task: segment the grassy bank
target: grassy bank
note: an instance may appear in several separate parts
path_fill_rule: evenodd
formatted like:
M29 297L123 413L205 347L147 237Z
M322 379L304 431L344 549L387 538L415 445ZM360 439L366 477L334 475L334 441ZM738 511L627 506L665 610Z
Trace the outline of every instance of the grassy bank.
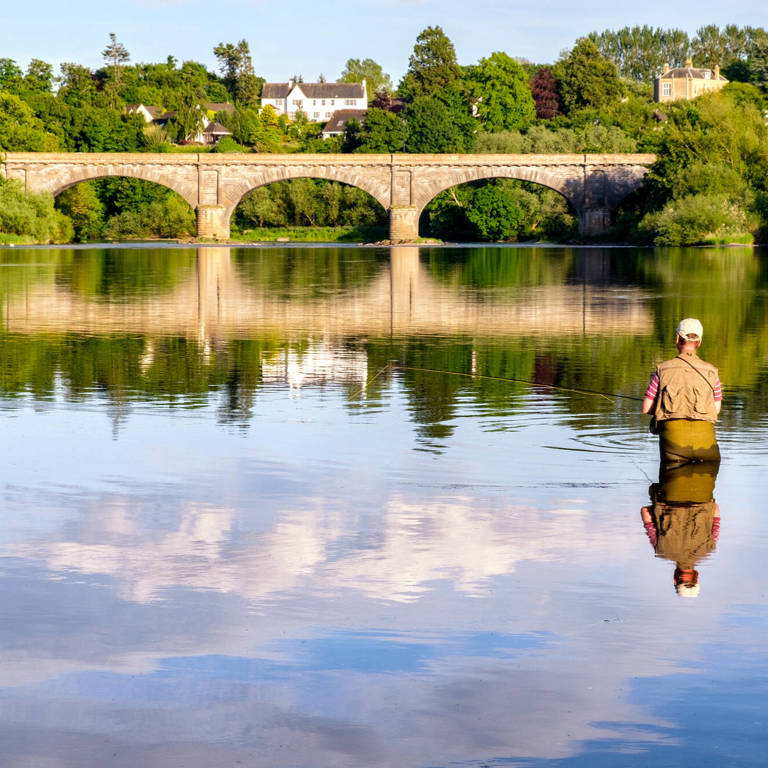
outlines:
M266 227L250 229L232 233L231 240L241 242L273 242L278 241L307 242L369 243L381 241L388 237L388 231L386 226L347 226L325 227L298 227Z

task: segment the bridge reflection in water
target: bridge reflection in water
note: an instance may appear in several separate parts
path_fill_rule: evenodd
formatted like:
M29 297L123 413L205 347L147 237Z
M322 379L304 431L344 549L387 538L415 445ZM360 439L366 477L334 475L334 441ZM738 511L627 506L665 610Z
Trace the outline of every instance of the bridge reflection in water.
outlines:
M196 338L202 343L247 337L257 332L278 333L289 339L307 336L329 340L359 336L384 338L405 335L469 335L473 337L504 337L590 335L644 335L652 329L651 317L643 302L644 293L639 287L591 285L586 275L579 283L514 287L514 298L506 292L484 292L479 299L477 289L436 279L419 257L419 247L403 246L390 248L390 259L371 280L318 295L277 292L270 286L256 284L243 275L228 247L197 248L195 272L178 283L170 293L150 292L128 296L84 297L62 282L27 285L23 294L8 296L5 311L6 330L21 333L42 331L92 334L133 333Z

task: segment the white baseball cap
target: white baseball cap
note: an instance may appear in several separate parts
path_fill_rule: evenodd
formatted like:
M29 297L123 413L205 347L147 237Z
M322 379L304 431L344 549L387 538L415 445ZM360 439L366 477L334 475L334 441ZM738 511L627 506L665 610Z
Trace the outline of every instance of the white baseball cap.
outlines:
M680 321L676 331L678 336L684 339L692 341L701 341L703 334L703 327L701 323L698 319L691 318L687 318Z

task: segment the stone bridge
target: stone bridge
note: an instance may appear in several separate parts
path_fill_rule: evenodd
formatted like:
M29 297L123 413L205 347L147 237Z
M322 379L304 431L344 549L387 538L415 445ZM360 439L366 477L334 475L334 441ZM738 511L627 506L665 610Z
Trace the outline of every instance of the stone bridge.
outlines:
M197 213L198 237L222 240L229 239L231 214L248 191L273 182L303 177L333 180L361 188L377 200L390 215L390 239L394 242L410 242L419 236L419 218L423 209L439 192L465 182L495 178L508 178L536 183L557 191L568 200L578 217L580 233L587 238L604 233L611 224L611 218L621 200L642 185L644 175L655 159L654 155L628 154L413 155L401 154L263 154L39 153L8 153L2 157L2 174L20 181L28 191L56 194L84 180L118 176L138 178L161 184L180 194Z

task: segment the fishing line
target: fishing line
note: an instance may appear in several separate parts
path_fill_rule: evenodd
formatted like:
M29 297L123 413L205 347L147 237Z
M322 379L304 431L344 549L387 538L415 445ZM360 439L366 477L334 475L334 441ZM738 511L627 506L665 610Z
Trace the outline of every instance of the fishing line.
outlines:
M361 395L379 376L387 370L392 368L393 364L390 362L380 369L374 376L367 380L365 384L361 388L351 395L351 399L355 399Z
M391 363L390 367L402 370L408 370L453 375L474 378L520 383L527 384L533 386L542 387L555 390L602 397L609 401L613 398L617 398L635 401L642 401L644 398L613 393L607 394L603 392L592 390L571 388L541 383L535 381L517 378L507 377L503 377L427 368L411 366L407 366L396 363Z

